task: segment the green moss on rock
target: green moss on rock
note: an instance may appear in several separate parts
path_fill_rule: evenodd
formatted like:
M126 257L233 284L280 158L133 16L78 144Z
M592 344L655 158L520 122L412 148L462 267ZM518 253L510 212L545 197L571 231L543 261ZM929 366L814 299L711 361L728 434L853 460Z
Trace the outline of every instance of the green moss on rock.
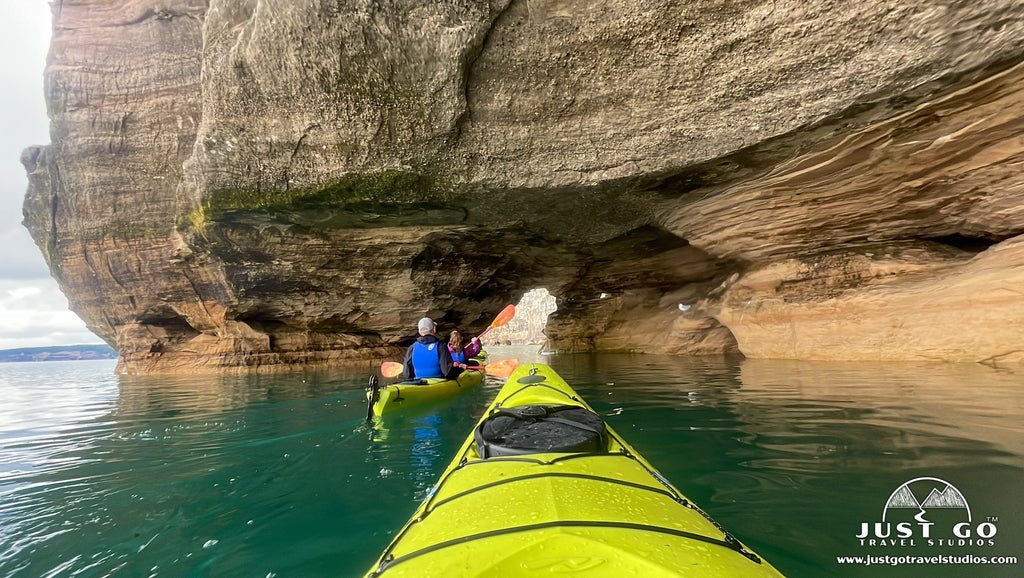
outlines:
M319 208L338 208L349 204L366 202L405 203L419 202L436 196L439 191L436 185L437 180L424 174L398 170L388 170L375 173L350 175L317 189L295 189L271 192L249 189L225 189L213 192L204 201L201 206L185 216L184 221L197 231L202 231L208 222L217 220L227 211L241 211L270 212L304 210Z

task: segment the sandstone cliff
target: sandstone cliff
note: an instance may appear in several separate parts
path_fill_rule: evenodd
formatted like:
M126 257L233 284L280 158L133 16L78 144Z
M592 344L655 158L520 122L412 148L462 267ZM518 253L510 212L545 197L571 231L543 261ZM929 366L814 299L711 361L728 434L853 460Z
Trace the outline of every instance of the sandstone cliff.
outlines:
M739 352L751 357L810 359L919 359L1020 363L1024 334L1024 7L1016 0L792 1L372 0L62 0L54 3L54 34L46 77L52 144L26 150L22 158L30 177L24 220L77 313L121 354L120 371L133 372L382 359L410 342L417 318L430 314L446 328L481 331L501 308L535 287L546 287L559 301L546 331L554 350L635 350L682 354Z

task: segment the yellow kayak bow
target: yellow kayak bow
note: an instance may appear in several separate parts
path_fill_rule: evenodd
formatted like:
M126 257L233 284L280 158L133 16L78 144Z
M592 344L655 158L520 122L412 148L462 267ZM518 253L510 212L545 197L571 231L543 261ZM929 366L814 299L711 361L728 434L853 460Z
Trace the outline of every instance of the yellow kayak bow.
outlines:
M721 527L683 495L603 421L550 366L529 363L515 370L427 498L383 553L366 577L531 577L554 574L587 577L778 577L782 574Z

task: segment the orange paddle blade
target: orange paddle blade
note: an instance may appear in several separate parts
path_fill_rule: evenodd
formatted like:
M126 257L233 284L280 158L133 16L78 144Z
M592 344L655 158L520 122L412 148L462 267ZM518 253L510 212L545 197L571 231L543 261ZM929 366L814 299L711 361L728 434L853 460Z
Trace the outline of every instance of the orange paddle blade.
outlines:
M499 327L508 323L516 314L516 310L514 305L510 304L500 312L490 326L490 328Z
M481 338L485 335L492 329L505 325L515 316L516 311L514 305L510 304L500 312L491 325L486 328L477 338Z
M385 361L381 365L381 374L387 378L392 378L404 373L404 367L401 363Z
M484 368L487 373L494 376L507 378L518 366L520 363L519 359L506 359L496 362L487 364Z

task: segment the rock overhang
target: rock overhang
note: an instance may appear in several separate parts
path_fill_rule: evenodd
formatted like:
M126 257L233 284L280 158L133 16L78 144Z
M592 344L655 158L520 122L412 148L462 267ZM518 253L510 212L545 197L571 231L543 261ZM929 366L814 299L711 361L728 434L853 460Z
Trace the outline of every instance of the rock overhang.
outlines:
M229 2L180 1L164 18L136 18L120 24L139 54L127 56L100 20L71 4L58 11L57 47L47 72L57 144L34 161L25 218L73 306L97 334L118 347L128 371L350 361L391 355L410 340L415 320L426 313L467 331L482 330L499 309L533 287L545 286L561 300L547 332L555 350L606 349L680 353L742 353L753 357L1008 359L1013 330L988 327L1001 314L1017 315L1021 305L996 295L979 302L968 272L1016 266L1014 240L1020 233L1020 50L1024 29L1010 2L847 6L702 3L679 11L658 2L632 9L613 2L538 11L519 1L481 7L415 2L395 6L396 14L355 7L344 22L303 2L251 12ZM937 292L975 333L951 343L941 317L922 314ZM180 57L177 75L145 69L145 56ZM70 84L72 65L92 71L90 83ZM136 92L119 89L126 75L148 87ZM101 67L103 53L117 54L118 71ZM985 289L1009 295L1010 276Z

